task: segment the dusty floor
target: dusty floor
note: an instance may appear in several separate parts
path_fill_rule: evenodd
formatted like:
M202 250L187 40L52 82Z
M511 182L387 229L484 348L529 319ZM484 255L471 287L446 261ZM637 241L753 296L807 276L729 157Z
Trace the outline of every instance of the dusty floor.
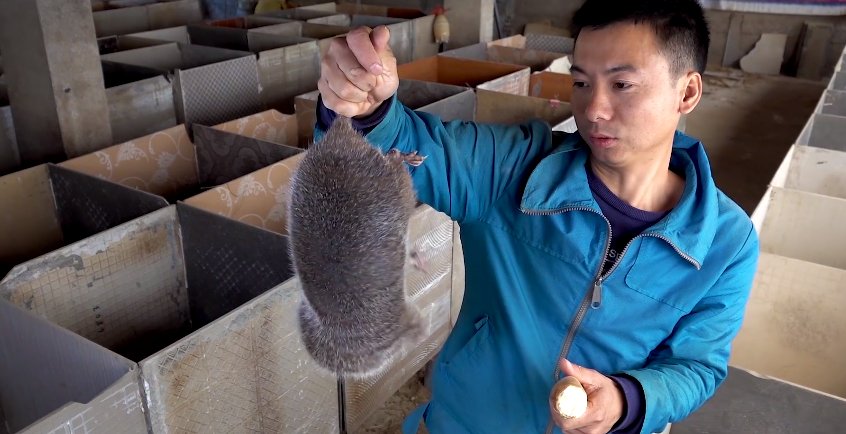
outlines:
M718 186L750 213L758 203L775 171L812 112L825 86L825 82L814 82L786 77L743 74L740 70L720 69L706 73L703 100L687 120L686 133L699 139L705 144ZM363 432L376 434L400 432L403 418L419 404L429 399L429 393L422 384L422 375L416 375L390 399L383 408L370 417Z
M827 83L802 80L788 77L745 74L738 70L722 69L705 75L704 95L700 104L688 118L686 132L702 140L708 153L717 185L750 214L763 195L769 182L788 149L794 142L814 108Z

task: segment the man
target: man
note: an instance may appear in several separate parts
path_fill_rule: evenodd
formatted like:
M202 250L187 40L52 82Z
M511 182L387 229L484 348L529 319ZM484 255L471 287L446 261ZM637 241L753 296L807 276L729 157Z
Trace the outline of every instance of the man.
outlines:
M702 78L709 41L703 12L696 0L587 1L573 18L577 33L573 64L574 91L571 103L579 132L571 135L552 134L545 122L508 126L442 121L429 114L412 112L396 100L396 61L390 50L388 29L359 29L334 42L323 59L317 141L336 114L348 115L373 144L384 151L394 148L427 156L423 165L410 169L419 198L459 222L465 254L466 292L459 318L433 369L431 402L411 415L404 429L413 433L421 417L431 433L538 433L558 428L568 433L659 432L670 422L682 419L708 399L726 376L730 344L741 324L757 260L758 239L746 214L715 187L702 144L674 130L681 115L692 112L702 96ZM583 417L562 421L550 411L549 395L554 382L565 375L574 375L586 385L590 406Z

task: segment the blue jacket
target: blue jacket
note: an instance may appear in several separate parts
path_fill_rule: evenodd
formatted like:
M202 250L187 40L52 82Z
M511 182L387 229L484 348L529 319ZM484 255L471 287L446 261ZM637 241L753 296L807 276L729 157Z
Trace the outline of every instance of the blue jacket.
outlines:
M680 420L707 400L726 376L731 341L740 328L757 261L759 240L746 213L715 187L702 143L677 132L671 162L685 176L686 187L679 203L665 218L629 242L615 268L599 277L609 240L610 225L601 213L588 186L585 167L590 152L578 134L554 134L543 121L516 126L498 126L456 121L445 123L433 115L411 111L393 98L385 119L366 135L381 150L417 151L427 159L411 171L418 198L460 223L466 270L466 291L458 321L437 359L432 378L432 400L426 411L425 423L430 433L544 433L550 421L547 398L558 375L557 364L562 357L606 374L628 373L642 384L646 406L643 433L660 432L666 423Z

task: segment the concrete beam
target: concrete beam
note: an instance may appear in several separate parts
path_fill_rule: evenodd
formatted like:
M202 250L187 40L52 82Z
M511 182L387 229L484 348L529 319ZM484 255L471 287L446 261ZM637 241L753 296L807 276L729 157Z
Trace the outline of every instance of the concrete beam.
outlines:
M58 161L97 150L112 144L109 114L95 34L90 1L46 0L0 0L0 50L3 54L5 74L22 164L31 165L47 161Z

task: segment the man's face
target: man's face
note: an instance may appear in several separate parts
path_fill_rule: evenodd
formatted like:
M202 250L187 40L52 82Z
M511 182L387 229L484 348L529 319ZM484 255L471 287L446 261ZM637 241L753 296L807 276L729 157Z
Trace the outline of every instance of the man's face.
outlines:
M585 29L580 32L575 49L573 67L574 90L571 103L579 132L590 147L595 162L614 168L636 167L667 156L680 115L679 106L684 93L682 81L671 76L667 59L659 52L657 37L650 26L620 23L598 29Z

